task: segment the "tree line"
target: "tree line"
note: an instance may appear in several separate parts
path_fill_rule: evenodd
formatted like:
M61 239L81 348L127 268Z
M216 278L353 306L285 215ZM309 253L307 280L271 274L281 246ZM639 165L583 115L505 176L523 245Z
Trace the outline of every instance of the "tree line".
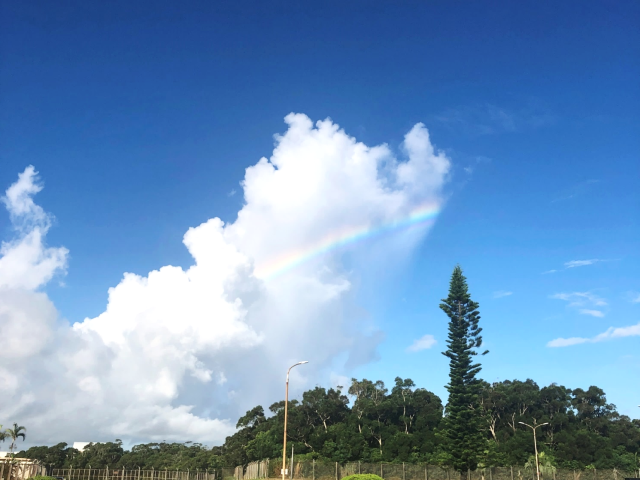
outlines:
M450 362L449 398L446 405L433 392L417 387L411 379L398 377L389 388L381 381L352 379L349 386L325 389L319 386L303 393L301 399L291 400L288 405L287 443L294 448L296 460L422 463L452 467L461 472L489 466L530 465L534 451L532 431L521 423L549 424L538 429L538 449L542 452L541 461L548 467L574 468L614 468L630 471L637 469L640 450L640 421L619 414L613 404L608 403L604 391L595 386L573 389L556 384L540 387L533 380L487 383L479 378L482 345L479 306L469 295L467 282L460 267L456 267L451 277L449 294L440 306L450 320L446 355ZM236 432L227 438L223 445L209 448L197 443L152 443L137 445L127 452L120 441L91 444L81 453L63 443L51 447L32 447L18 455L40 460L47 465L68 468L91 468L118 467L150 469L209 469L245 465L251 461L282 457L284 414L284 400L271 405L267 413L262 406L256 406L238 420Z

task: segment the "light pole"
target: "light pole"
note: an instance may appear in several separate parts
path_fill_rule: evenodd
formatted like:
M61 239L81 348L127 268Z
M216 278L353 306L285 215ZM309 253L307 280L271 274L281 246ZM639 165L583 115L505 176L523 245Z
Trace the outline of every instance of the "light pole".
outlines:
M527 424L523 422L518 422L518 423L526 426L532 429L533 432L534 442L535 458L536 464L537 480L540 480L540 474L538 458L537 444L536 433L536 429L542 426L547 425L548 425L548 422L542 424L536 425L536 421L534 417L533 424L533 426Z
M308 361L302 361L293 365L288 369L286 379L285 402L284 425L283 455L283 460L281 473L282 475L282 480L285 480L286 454L287 430L287 424L288 402L288 392L289 378L289 374L292 368L296 366L308 363Z

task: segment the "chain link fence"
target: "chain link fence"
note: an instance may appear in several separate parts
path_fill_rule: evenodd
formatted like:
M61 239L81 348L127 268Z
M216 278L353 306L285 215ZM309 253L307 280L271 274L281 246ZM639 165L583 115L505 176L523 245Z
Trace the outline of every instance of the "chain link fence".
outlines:
M460 474L454 470L432 465L396 463L391 464L354 462L344 464L317 461L293 462L288 460L286 479L324 480L340 480L352 474L375 474L386 480L537 480L535 468L513 467L496 467L480 469ZM640 471L626 471L614 469L601 470L597 469L577 470L556 469L541 473L541 480L623 480L627 478L640 478ZM255 462L247 466L221 470L222 477L217 480L250 480L262 478L281 478L282 461L278 459ZM260 463L261 468L256 468L256 463Z
M316 461L292 462L288 460L286 478L290 480L341 480L345 477L355 474L375 474L386 480L537 480L535 469L520 467L496 467L480 469L460 474L452 469L436 466L420 464L351 462L344 464ZM48 474L68 480L249 480L271 478L282 478L281 472L282 464L281 458L254 462L245 466L197 471L118 469L52 469ZM601 470L597 469L578 470L557 469L541 474L541 480L625 480L625 478L640 478L640 471L626 471L614 469Z

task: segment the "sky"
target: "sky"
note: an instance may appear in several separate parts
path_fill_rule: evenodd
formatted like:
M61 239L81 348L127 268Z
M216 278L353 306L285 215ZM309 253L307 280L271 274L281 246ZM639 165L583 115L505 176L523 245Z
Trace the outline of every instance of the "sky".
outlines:
M640 201L637 187L640 176L640 4L636 2L320 2L86 2L2 2L0 8L0 214L0 391L0 423L26 425L28 445L81 441L195 441L220 445L247 409L282 399L286 369L300 359L310 362L292 371L292 396L315 386L348 386L352 377L393 382L395 377L409 378L445 399L449 368L444 355L448 319L439 308L455 264L463 268L473 300L479 301L485 346L481 376L488 382L531 378L541 386L555 382L571 388L601 387L622 414L640 418Z

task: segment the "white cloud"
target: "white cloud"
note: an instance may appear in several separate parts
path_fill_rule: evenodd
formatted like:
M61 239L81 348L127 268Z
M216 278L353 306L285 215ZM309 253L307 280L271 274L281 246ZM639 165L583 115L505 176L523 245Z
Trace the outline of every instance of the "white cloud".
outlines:
M599 259L591 259L587 260L575 260L569 261L564 263L565 268L569 269L570 268L574 268L578 267L591 265L601 261L603 261Z
M551 274L556 272L558 271L554 269L550 269L552 270L549 270L541 273L544 274Z
M585 343L590 340L585 338L579 337L574 337L570 338L559 338L548 342L547 347L562 347L575 345Z
M44 212L42 208L34 203L32 197L41 190L42 186L38 182L38 175L33 166L29 166L19 176L18 180L8 188L2 199L9 213L15 236L11 241L3 242L0 248L0 288L22 288L34 290L48 282L57 273L64 273L67 263L68 250L62 247L58 248L49 248L44 245L44 238L51 225L51 217Z
M414 341L414 343L406 349L409 352L417 352L422 350L429 349L438 343L433 335L428 334Z
M632 295L631 303L640 303L640 294L634 294L636 295Z
M635 336L640 336L640 323L637 324L625 327L611 327L606 331L591 338L578 337L568 338L569 339L559 338L548 342L547 347L562 347L585 343L595 343L620 338Z
M600 307L608 305L606 301L596 295L589 292L574 292L570 293L558 293L550 296L550 298L566 301L570 307L595 306Z
M498 299L496 298L501 298L512 295L513 293L514 292L500 290L502 291L497 291L493 293L493 298Z
M399 161L386 145L369 147L348 136L328 119L314 125L305 115L287 115L288 131L277 138L272 157L247 168L243 184L245 203L234 223L224 225L217 217L187 231L183 240L195 263L188 269L166 266L142 276L125 273L121 282L110 290L105 312L69 327L63 323L45 294L34 291L66 267L67 249L46 247L43 240L51 219L31 198L40 190L33 167L27 169L7 192L5 202L16 228L16 238L4 244L0 261L0 338L12 338L0 352L0 388L3 392L0 418L19 418L31 428L30 440L41 443L59 441L63 430L68 442L76 438L105 439L186 440L220 442L233 431L236 417L250 407L280 399L283 373L289 365L303 358L311 362L292 371L292 394L323 379L340 378L359 365L372 361L384 334L365 321L354 322L347 313L353 300L352 272L372 261L353 250L349 271L342 267L342 251L327 248L324 255L316 255L318 239L340 239L344 232L368 230L400 220L426 205L441 205L441 191L451 165L447 157L433 148L426 127L418 123L405 137L406 160ZM430 223L423 223L401 234L370 241L364 254L382 249L388 266L398 265L426 233ZM279 276L257 272L281 272Z
M604 313L602 311L590 309L581 309L580 308L579 313L586 315L597 317L601 318L604 317Z

